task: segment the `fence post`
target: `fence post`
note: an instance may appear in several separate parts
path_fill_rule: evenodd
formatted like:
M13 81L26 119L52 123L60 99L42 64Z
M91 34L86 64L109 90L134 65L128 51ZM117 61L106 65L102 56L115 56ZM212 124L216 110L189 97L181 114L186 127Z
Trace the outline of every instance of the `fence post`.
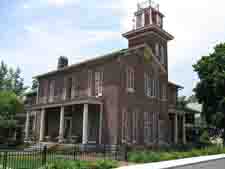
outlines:
M119 150L117 146L119 145L116 145L115 150L115 160L118 160L117 155L118 152L117 151Z
M104 161L106 157L106 147L104 143L104 151L103 149L104 153Z
M3 169L6 169L7 167L7 161L8 153L9 152L5 151L3 157Z
M127 161L128 161L128 147L125 143L124 152L124 160Z
M42 156L42 165L45 165L46 163L47 156L46 158L47 154L47 146L45 145L43 149Z
M76 145L74 145L74 150L73 157L74 155L74 160L76 160L76 153L77 149L76 151Z

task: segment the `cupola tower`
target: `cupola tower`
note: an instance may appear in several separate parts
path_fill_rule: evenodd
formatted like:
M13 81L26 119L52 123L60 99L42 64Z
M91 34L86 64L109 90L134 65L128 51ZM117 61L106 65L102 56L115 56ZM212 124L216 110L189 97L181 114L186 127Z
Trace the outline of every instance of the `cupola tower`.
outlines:
M160 12L159 5L150 0L140 3L137 4L137 10L134 14L134 20L133 30L130 31L123 34L124 37L128 39L129 43L129 47L131 47L144 43L148 43L148 42L151 38L152 37L148 35L154 34L157 35L165 40L172 40L173 36L171 35L163 29L163 23L164 15Z

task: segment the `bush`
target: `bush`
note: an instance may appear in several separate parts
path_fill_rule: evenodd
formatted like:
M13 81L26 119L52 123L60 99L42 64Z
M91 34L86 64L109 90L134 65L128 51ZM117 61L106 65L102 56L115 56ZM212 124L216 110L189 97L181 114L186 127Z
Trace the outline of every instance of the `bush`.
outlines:
M204 131L203 132L200 137L200 143L206 145L207 145L211 144L209 134L206 130Z
M110 169L118 167L118 163L116 161L106 160L98 160L93 162L81 161L71 161L59 160L52 163L48 163L46 166L44 166L39 169L91 169Z
M207 147L199 149L193 149L185 151L174 151L170 150L166 151L140 151L130 152L128 155L128 161L138 163L156 162L161 161L165 161L178 159L192 157L196 157L206 155L211 155L225 153L225 147L217 146L209 146L211 147Z

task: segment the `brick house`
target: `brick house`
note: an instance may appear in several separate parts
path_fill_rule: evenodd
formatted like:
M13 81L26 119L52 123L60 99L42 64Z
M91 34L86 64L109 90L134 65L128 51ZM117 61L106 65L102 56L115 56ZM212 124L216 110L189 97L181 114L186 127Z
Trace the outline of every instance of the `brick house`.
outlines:
M178 91L182 87L168 81L168 68L167 45L168 41L172 40L174 37L163 29L163 15L158 8L150 4L145 7L139 4L138 9L135 13L136 22L133 30L121 35L128 40L128 48L112 53L69 66L66 64L55 70L35 77L39 83L37 95L33 104L27 106L27 120L25 130L27 139L32 136L36 136L40 142L49 141L63 143L69 142L74 137L78 143L86 144L90 143L95 144L121 144L125 143L133 145L152 145L172 143L186 143L185 120L185 112L176 110L176 102Z

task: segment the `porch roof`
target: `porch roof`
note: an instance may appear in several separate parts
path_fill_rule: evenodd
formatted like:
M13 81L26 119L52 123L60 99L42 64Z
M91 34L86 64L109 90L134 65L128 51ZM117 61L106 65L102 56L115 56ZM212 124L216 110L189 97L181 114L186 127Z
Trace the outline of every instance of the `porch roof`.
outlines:
M99 105L103 104L102 100L100 98L92 97L79 97L81 98L77 98L69 100L65 100L57 102L49 103L45 103L33 105L29 107L26 107L27 110L36 110L46 108L52 108L56 107L67 106L79 104L99 104Z

